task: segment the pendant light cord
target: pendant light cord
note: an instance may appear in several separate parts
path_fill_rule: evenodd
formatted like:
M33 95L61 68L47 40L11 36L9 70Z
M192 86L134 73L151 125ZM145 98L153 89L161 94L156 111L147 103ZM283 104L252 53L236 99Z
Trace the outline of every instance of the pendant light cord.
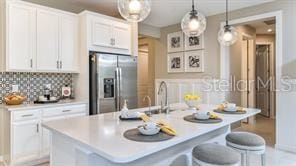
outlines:
M192 11L196 10L195 9L194 4L194 0L192 0Z
M229 20L228 15L228 0L226 0L226 26L228 26L228 18Z

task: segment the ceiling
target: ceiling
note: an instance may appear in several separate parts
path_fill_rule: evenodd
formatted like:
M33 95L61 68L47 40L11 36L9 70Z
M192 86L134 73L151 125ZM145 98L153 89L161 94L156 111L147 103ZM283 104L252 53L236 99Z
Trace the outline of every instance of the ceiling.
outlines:
M146 24L157 27L163 27L174 24L180 23L182 18L191 8L191 0L152 0L152 8L151 13L148 17L144 22ZM119 14L117 8L117 0L42 0L44 1L36 0L24 0L29 1L52 7L54 7L78 13L85 9L98 12L107 15L119 17ZM197 9L203 13L208 16L226 12L225 11L225 0L196 0L196 5ZM234 10L273 1L274 0L230 0L230 10Z
M247 25L253 27L255 30L256 28L256 34L262 34L266 35L271 34L275 34L276 30L275 22L275 18L271 18L266 20L261 20L247 23ZM267 31L270 29L272 31Z

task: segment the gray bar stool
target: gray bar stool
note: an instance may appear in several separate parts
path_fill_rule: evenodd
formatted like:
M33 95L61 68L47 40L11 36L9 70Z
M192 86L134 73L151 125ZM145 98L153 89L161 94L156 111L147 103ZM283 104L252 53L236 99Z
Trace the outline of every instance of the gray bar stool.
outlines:
M192 165L195 166L239 166L240 164L240 155L234 150L228 147L216 144L203 144L195 147L192 152Z
M226 140L227 146L228 146L236 150L241 153L241 165L244 166L246 163L246 166L250 166L250 162L249 158L251 153L254 154L261 155L261 162L262 166L265 166L266 164L266 159L265 154L266 144L264 139L260 136L252 133L246 132L235 132L231 133L226 136Z

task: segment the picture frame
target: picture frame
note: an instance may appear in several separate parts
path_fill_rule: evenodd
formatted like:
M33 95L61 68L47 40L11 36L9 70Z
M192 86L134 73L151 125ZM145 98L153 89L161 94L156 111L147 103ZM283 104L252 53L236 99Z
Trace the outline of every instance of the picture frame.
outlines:
M185 52L184 57L184 66L185 72L204 72L204 50L197 50L195 51L191 51Z
M184 53L182 52L178 52L180 53L174 53L168 54L167 59L167 69L168 73L177 73L184 72Z
M184 39L183 32L180 31L178 32L171 33L167 35L167 52L170 53L175 52L179 52L184 51Z
M204 35L202 34L203 35L193 37L185 36L185 51L198 50L204 49Z

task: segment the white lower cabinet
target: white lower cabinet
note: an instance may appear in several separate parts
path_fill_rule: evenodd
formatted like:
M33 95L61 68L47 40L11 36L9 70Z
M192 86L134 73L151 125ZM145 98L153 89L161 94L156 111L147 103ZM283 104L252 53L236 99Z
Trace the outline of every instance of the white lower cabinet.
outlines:
M50 133L47 129L42 127L42 123L45 123L51 121L66 119L70 118L86 116L87 114L87 104L73 104L71 105L61 106L57 107L53 107L33 110L11 111L11 128L10 143L11 141L10 150L10 165L29 165L34 162L48 157L50 153Z
M32 121L17 122L12 124L12 151L13 159L18 163L25 162L23 161L34 159L39 157L40 140L39 125L40 125L38 120L30 120Z

